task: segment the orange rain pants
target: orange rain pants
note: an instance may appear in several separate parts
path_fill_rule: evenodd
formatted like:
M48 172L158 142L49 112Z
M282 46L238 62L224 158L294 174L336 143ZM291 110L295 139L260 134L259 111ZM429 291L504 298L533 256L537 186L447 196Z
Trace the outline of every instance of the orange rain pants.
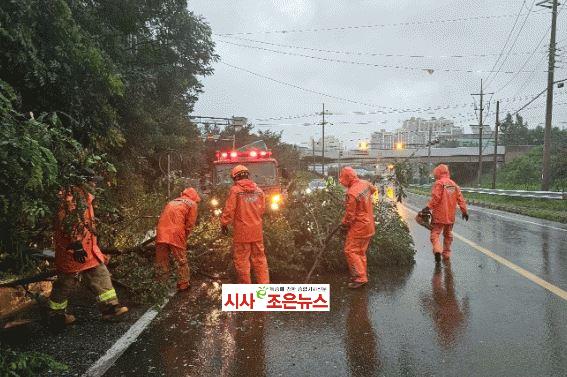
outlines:
M177 265L177 288L181 290L189 288L190 272L187 257L187 253L185 249L164 243L157 243L156 245L155 264L160 274L160 279L167 279L169 271L169 254L171 253L176 261Z
M368 283L367 268L367 260L366 253L372 237L362 238L353 238L347 236L344 247L344 252L350 272L352 282L363 283Z
M269 284L269 273L267 259L265 254L263 241L259 241L255 242L234 242L233 247L233 261L237 277L237 284L251 284L251 269L253 270L257 284Z
M442 253L443 259L449 259L451 255L451 247L453 239L453 235L452 231L453 227L453 224L442 224L434 223L431 230L430 237L433 247L433 253ZM441 245L440 237L443 232L443 245Z

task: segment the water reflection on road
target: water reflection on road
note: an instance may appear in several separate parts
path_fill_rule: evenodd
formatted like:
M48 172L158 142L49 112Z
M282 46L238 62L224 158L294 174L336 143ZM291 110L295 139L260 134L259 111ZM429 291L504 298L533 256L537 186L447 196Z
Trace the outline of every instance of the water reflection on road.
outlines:
M443 263L444 267L440 264L435 265L432 279L431 280L431 294L421 298L422 309L427 312L433 322L439 343L443 348L448 349L455 345L466 326L469 313L469 307L468 296L466 296L460 302L456 296L455 285L450 261Z
M368 299L368 292L365 288L364 290L356 291L351 294L346 323L346 328L345 345L349 369L352 376L372 376L376 374L380 367L379 348L378 340L369 317Z

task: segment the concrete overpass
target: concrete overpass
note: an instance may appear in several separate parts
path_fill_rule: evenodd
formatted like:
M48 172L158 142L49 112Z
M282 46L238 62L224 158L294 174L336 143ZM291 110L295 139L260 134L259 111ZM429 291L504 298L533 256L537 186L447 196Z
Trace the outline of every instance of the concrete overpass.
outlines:
M454 172L455 176L463 182L469 182L475 179L478 166L478 147L436 148L431 148L431 157L428 157L428 147L416 149L388 150L370 150L365 152L354 150L342 152L339 157L339 150L331 150L325 151L325 161L328 167L333 167L349 165L374 170L379 174L386 171L388 165L401 161L406 160L412 165L433 164L445 163L449 165ZM497 167L527 153L533 147L529 146L498 146L496 154ZM483 151L483 172L488 172L492 170L494 158L494 146L487 146ZM315 150L315 164L321 164L321 150ZM313 152L309 153L305 151L302 156L307 160L313 157Z
M388 150L370 150L366 152L354 150L342 151L342 156L339 157L340 150L325 150L325 159L329 162L359 162L390 163L404 159L410 159L416 162L428 162L428 148L422 148L418 149ZM459 147L455 148L431 148L431 162L435 164L440 163L463 162L478 162L478 147ZM498 146L497 151L497 162L506 162L506 146ZM483 152L483 161L493 161L494 147L487 147ZM321 150L315 150L315 159L321 159ZM313 154L304 152L302 157L307 158L313 156Z

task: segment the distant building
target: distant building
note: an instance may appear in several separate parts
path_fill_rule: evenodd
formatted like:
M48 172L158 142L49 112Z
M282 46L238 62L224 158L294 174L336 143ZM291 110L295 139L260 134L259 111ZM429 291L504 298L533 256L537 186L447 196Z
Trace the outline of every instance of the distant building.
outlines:
M387 131L383 128L382 130L372 133L370 143L370 150L376 150L393 149L396 138L395 131Z
M343 142L342 144L341 140L334 136L326 136L324 145L325 153L330 152L335 152L344 149ZM310 143L308 147L312 150L314 149L316 155L320 155L323 147L322 138L316 141L312 137Z
M443 118L444 117L427 119L412 117L404 121L402 127L392 131L387 131L383 129L381 131L375 132L371 135L371 149L377 150L394 149L396 143L401 143L406 147L413 147L426 145L429 140L429 131L431 130L431 139L441 141L458 139L463 133L462 127L455 126L453 121Z
M471 125L470 128L472 133L463 134L456 138L458 146L463 147L470 147L479 145L479 125ZM494 131L490 125L483 125L483 146L494 146Z

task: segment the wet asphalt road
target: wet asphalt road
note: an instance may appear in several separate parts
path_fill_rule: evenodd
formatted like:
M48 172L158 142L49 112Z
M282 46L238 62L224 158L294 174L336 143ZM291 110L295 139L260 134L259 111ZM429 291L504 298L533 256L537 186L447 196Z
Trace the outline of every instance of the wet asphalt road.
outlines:
M353 292L346 289L343 277L321 278L320 282L331 283L332 309L330 313L224 313L220 311L220 288L210 283L197 288L192 294L176 296L153 323L105 375L110 376L370 376L567 376L567 302L462 242L455 239L452 264L436 267L431 254L428 232L413 222L413 215L401 206L400 211L408 222L418 250L415 266L409 270L372 271L372 283L365 289ZM484 209L471 209L471 220L466 224L459 222L455 227L456 232L555 285L567 291L567 226ZM423 207L425 199L413 196L407 204L415 209Z

